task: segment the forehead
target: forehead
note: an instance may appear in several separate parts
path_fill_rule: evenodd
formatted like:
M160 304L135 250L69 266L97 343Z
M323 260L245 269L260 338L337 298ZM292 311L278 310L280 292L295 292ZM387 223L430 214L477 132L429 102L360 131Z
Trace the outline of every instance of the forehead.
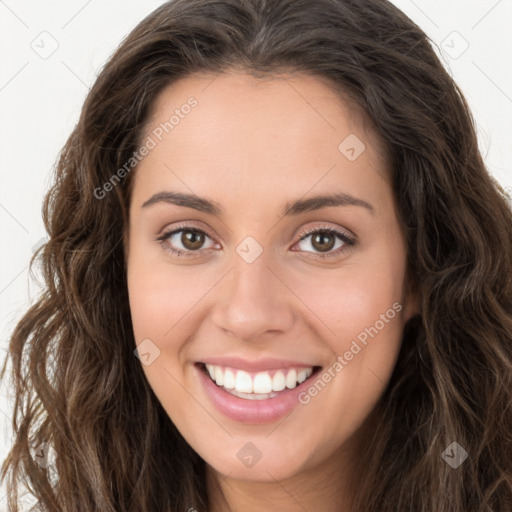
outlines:
M255 197L259 194L270 196L284 189L295 190L295 194L303 195L317 183L327 190L342 181L347 187L361 190L361 178L365 179L369 188L373 178L375 187L385 176L386 161L382 144L349 102L342 99L325 79L305 74L284 74L260 79L243 72L226 72L218 75L194 74L179 80L164 89L154 102L147 122L144 137L153 139L154 147L138 166L135 179L135 188L151 189L161 187L166 183L176 183L195 191L208 191L211 187L228 194L236 189L239 193Z
M204 73L194 73L178 80L165 88L154 100L145 127L145 132L149 133L161 123L169 120L174 110L179 111L192 97L196 100L200 108L202 121L212 116L224 127L229 121L245 123L250 120L245 116L250 115L251 125L247 124L247 130L253 131L264 126L269 132L280 127L275 121L291 121L290 116L300 113L302 115L295 119L297 126L311 116L312 127L322 124L321 128L336 131L356 128L360 131L364 130L381 152L384 152L384 147L372 131L370 124L354 100L345 92L324 77L298 72L283 73L256 77L244 71L228 70L218 74ZM258 123L264 115L263 123Z

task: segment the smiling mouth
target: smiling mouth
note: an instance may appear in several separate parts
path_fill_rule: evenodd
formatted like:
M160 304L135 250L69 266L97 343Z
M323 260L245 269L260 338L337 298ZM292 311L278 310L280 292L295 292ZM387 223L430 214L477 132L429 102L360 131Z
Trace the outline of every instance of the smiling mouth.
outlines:
M219 387L228 393L237 397L249 400L265 400L274 398L287 391L294 389L317 373L321 370L321 366L301 367L294 367L283 369L255 372L249 372L233 368L201 363L196 363L203 372Z

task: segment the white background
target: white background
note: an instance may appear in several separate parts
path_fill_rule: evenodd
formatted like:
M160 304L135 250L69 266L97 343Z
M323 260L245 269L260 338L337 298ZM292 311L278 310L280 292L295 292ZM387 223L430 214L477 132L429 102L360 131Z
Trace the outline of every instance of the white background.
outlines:
M0 0L0 134L0 178L0 356L3 362L9 335L17 321L36 296L37 286L29 282L28 263L34 249L45 235L41 217L41 202L50 182L50 172L60 150L78 119L82 103L99 70L127 33L145 16L163 2L158 0L101 1L97 0L50 0L43 2L32 0ZM507 190L512 190L512 0L392 0L396 5L421 26L439 48L443 60L468 99L478 126L480 148L490 171ZM0 391L0 461L4 461L10 441L9 422L11 407L6 386L3 382ZM3 486L0 490L0 511L5 510Z

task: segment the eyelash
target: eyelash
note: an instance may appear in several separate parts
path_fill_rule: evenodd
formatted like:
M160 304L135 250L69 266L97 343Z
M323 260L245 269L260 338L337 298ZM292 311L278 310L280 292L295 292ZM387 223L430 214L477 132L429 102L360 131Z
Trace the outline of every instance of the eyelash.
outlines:
M343 248L334 252L324 253L312 253L315 255L312 259L320 259L324 260L337 255L348 250L355 245L356 241L353 237L329 227L325 226L310 228L301 233L298 243L309 237L310 235L318 233L326 233L331 234L340 239L344 244ZM188 231L205 235L209 238L211 238L208 233L201 229L190 225L182 225L160 235L157 239L162 245L172 236L183 231ZM164 248L178 257L193 257L202 250L188 252L168 246Z

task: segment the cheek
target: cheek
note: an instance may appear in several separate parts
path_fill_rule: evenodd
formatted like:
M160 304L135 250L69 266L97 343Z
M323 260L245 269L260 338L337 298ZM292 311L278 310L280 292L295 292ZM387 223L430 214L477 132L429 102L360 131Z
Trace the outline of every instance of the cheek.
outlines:
M208 283L198 278L198 271L192 266L173 267L163 257L156 261L151 260L135 250L130 253L127 276L128 288L133 327L137 344L144 338L153 338L158 340L159 347L174 337L170 335L175 325L188 314L196 302L204 296Z
M351 341L359 336L363 339L365 331L376 324L381 338L388 334L392 336L401 332L400 312L403 308L404 265L400 258L393 259L384 257L377 261L363 264L351 263L344 267L335 269L331 272L299 273L290 277L288 281L296 294L304 300L310 312L306 314L310 324L317 326L316 331L322 334L322 338L328 342L334 352L339 354L349 349Z
M311 390L311 401L327 385L330 402L340 404L340 416L332 415L333 427L342 419L347 422L349 415L354 428L369 412L384 390L393 370L400 349L404 322L404 288L405 254L391 245L387 246L383 244L378 251L373 252L368 258L353 259L345 266L326 273L293 275L294 289L300 297L306 297L308 309L312 312L307 314L308 323L315 328L319 339L331 351L332 359L324 371L325 379ZM347 416L348 408L353 412ZM314 405L320 407L320 400ZM330 375L325 374L330 368ZM310 399L305 396L305 403Z
M199 300L197 296L201 291L190 276L185 276L181 269L174 272L169 266L156 261L150 261L146 254L134 248L130 253L128 265L127 280L131 315L136 345L144 346L144 351L150 354L150 361L142 367L149 384L170 417L179 419L176 424L183 427L182 422L186 422L188 417L202 413L190 407L190 396L185 390L185 376L182 365L181 356L189 334L182 329L187 328L191 307Z
M354 282L352 291L347 282L347 295L337 299L336 308L329 310L329 317L325 308L322 320L334 329L334 333L321 338L321 342L328 348L332 355L330 360L299 398L311 417L322 418L322 427L331 449L335 450L339 443L357 431L374 408L386 388L395 366L400 348L403 328L402 306L399 301L393 301L390 294L376 295L370 287L368 293L354 293L359 289ZM316 427L309 431L308 427L304 426L304 436L309 436L312 443L316 438Z

